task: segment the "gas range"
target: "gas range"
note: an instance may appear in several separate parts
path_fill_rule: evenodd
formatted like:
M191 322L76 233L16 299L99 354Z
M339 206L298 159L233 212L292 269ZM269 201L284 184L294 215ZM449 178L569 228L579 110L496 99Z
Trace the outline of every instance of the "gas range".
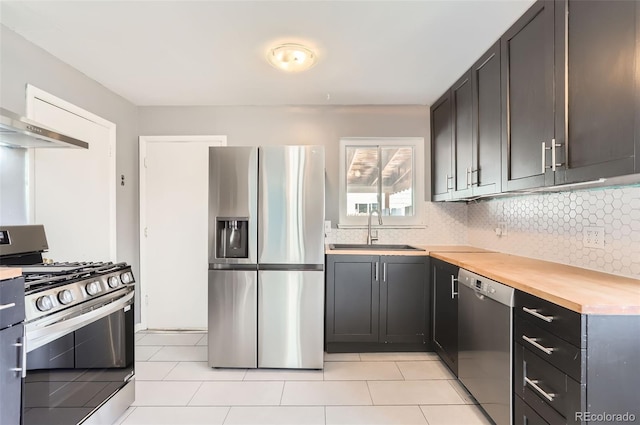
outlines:
M135 281L130 267L125 263L99 262L84 262L80 263L44 263L22 266L22 273L25 279L25 314L27 323L78 305L87 301L110 295L117 291L133 287Z

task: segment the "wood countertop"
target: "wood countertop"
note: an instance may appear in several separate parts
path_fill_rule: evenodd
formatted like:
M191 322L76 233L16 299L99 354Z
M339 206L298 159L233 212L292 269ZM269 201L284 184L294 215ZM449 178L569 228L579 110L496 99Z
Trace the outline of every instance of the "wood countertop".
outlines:
M325 245L325 254L330 255L383 255L387 256L391 255L412 256L428 256L435 252L491 252L484 249L462 245L427 245L409 244L412 246L423 249L422 251L414 250L376 250L360 249L356 250L352 249L346 250L332 250L329 245Z
M561 264L501 253L489 252L482 253L472 252L431 252L432 257L440 259L541 298L582 314L615 315L640 315L640 280L613 275Z
M22 270L21 268L9 267L0 267L0 280L10 279L13 278L18 277L22 275Z

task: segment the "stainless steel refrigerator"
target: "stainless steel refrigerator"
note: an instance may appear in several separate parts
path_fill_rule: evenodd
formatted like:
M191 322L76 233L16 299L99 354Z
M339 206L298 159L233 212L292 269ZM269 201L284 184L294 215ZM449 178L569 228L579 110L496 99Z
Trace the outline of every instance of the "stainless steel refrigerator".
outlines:
M324 148L319 146L275 146L271 147L211 147L209 151L209 236L208 319L208 362L210 367L267 368L298 368L319 369L323 367L324 305Z

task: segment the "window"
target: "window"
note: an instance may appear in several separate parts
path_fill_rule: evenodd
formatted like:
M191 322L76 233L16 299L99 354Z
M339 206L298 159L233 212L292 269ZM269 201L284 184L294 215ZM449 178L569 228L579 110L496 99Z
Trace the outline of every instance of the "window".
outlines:
M340 226L365 225L370 211L380 211L385 225L413 225L422 224L420 218L420 203L423 197L423 138L343 138L340 142L341 167L340 172Z

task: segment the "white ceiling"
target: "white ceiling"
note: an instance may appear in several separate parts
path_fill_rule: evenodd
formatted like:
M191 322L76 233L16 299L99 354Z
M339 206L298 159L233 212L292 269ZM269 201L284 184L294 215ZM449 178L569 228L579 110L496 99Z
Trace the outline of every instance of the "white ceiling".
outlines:
M266 105L431 104L532 4L534 0L470 1L98 1L2 1L0 5L0 22L93 79L137 105ZM265 60L267 47L279 42L304 43L318 51L319 63L311 70L298 74L285 74L271 67Z

